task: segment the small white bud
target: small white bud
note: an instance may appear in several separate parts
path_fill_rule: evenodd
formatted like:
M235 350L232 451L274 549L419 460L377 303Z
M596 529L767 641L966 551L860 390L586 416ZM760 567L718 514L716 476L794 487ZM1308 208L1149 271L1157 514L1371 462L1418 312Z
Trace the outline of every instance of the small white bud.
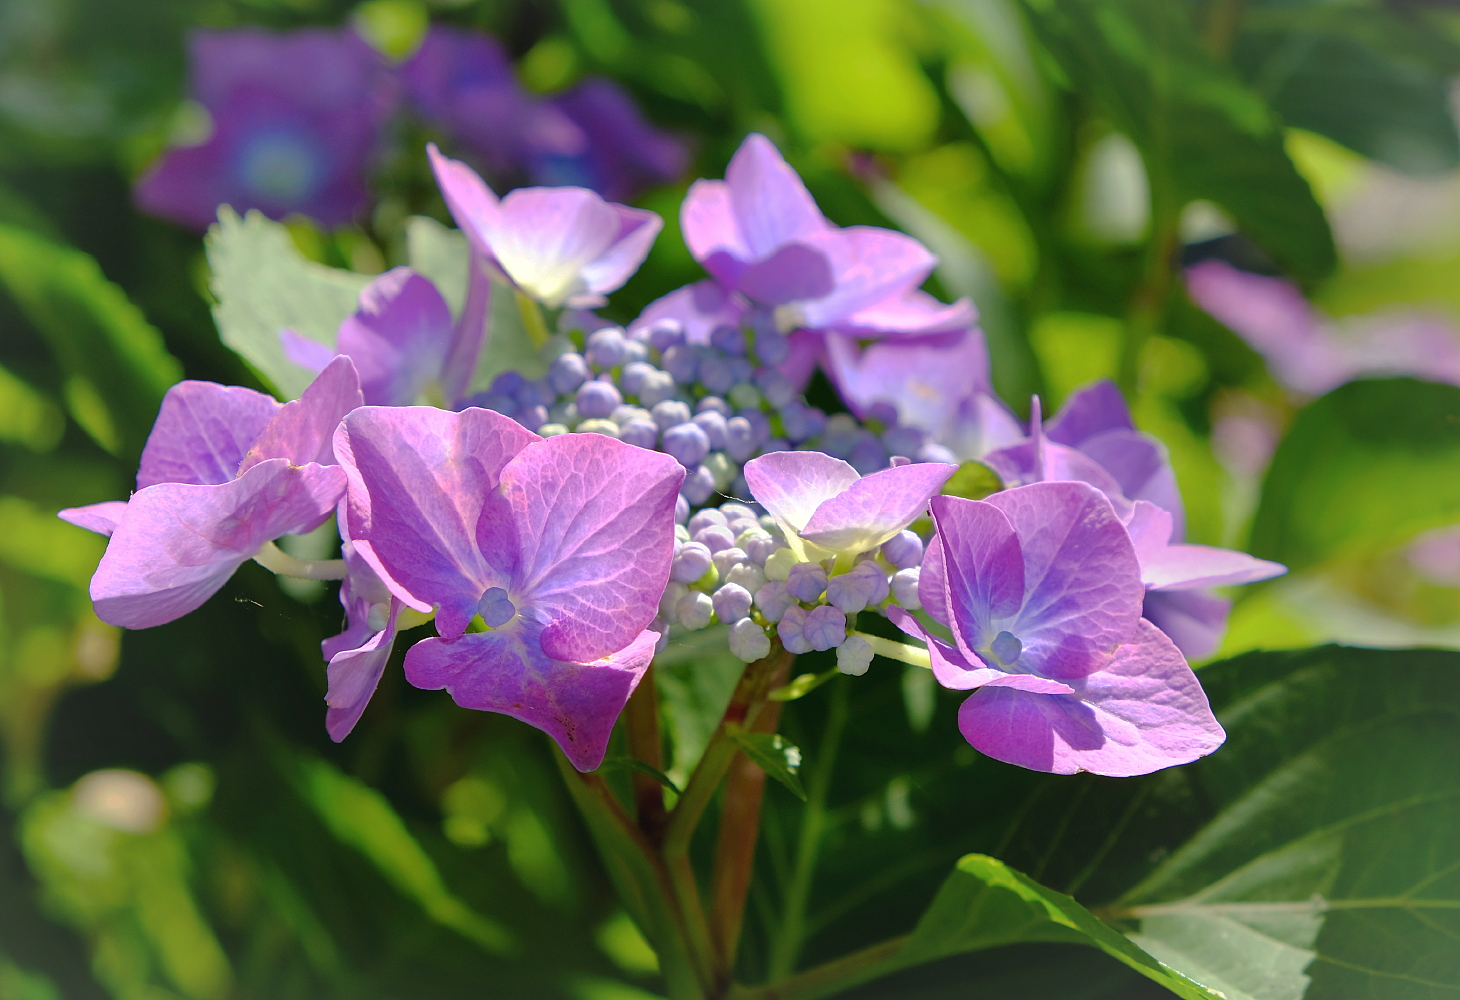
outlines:
M675 581L671 581L666 588L659 604L660 615L667 619L673 619L675 615L675 608L679 600L688 593L688 588L685 584Z
M784 582L788 579L790 568L799 561L795 553L788 548L778 550L765 560L765 575L767 580Z
M862 676L867 672L874 654L872 647L867 641L859 636L849 636L837 649L837 665L840 672L852 676Z
M891 590L896 603L908 611L916 611L922 608L919 596L920 566L901 570L893 575L891 582Z
M733 655L745 662L752 662L769 655L771 643L763 628L759 626L747 616L735 622L729 629L729 646Z
M753 563L746 561L738 563L732 567L727 576L727 582L737 584L752 594L758 593L767 583L766 577L760 568Z
M699 591L689 591L675 604L675 615L681 625L690 630L697 630L708 626L714 614L713 602L709 595Z

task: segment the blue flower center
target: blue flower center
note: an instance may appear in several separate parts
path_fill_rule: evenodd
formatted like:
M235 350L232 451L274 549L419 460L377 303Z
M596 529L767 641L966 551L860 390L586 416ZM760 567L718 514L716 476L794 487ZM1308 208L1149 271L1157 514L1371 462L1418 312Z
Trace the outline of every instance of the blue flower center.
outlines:
M479 601L478 613L489 627L495 628L505 625L517 615L517 610L504 589L499 587L494 587L487 590Z
M1022 642L1009 631L1001 631L994 639L990 645L990 651L1001 667L1010 667L1018 660L1022 652Z
M308 138L289 132L268 132L249 139L240 152L238 163L239 176L247 188L260 197L279 203L296 204L306 200L316 192L322 180L323 166L320 151Z

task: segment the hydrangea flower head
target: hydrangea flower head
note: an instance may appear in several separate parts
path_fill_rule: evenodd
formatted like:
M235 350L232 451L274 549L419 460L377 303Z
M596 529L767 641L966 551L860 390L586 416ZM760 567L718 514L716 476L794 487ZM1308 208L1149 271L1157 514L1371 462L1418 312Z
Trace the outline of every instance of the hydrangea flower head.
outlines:
M638 269L663 224L654 212L613 204L586 188L518 188L499 200L481 178L465 164L441 155L433 144L428 150L436 177L450 211L476 253L497 268L517 288L546 307L588 308L604 304L605 294L618 288Z
M683 143L648 123L631 96L615 82L601 77L588 77L569 90L550 98L547 103L565 116L582 132L578 148L570 152L544 152L537 156L531 170L535 181L542 184L572 184L592 189L611 201L627 201L649 187L672 183L683 173L689 155Z
M60 512L61 518L93 530L112 528L110 542L90 585L98 618L126 628L144 628L169 622L197 608L228 581L237 568L281 535L309 532L329 518L344 492L346 478L334 459L330 436L343 416L361 404L358 379L349 358L336 358L297 400L285 405L247 389L186 381L169 390L143 453L136 492L121 510L112 505Z
M356 550L394 596L416 611L435 611L439 636L413 645L405 663L408 680L422 688L445 688L462 707L507 713L549 733L581 771L600 763L612 726L653 655L658 634L647 630L668 580L674 548L673 512L684 469L671 458L594 434L566 434L543 439L498 413L473 407L457 414L426 407L363 407L345 419L334 440L350 482L345 527ZM478 617L485 631L466 631Z
M200 230L214 222L219 204L227 203L240 213L255 207L276 220L296 211L327 225L343 225L364 210L368 200L366 173L389 103L384 84L382 58L352 30L307 29L280 35L247 29L231 31L194 30L188 42L192 94L211 116L212 132L201 144L168 150L138 181L134 192L142 209Z
M864 477L844 461L819 452L773 452L747 463L743 472L754 498L781 524L787 542L803 560L813 561L870 551L893 538L927 510L930 497L937 493L958 467L941 463L899 464Z
M924 559L919 589L923 607L935 621L952 631L953 645L930 634L907 612L891 607L888 614L905 632L927 642L936 679L953 690L977 690L960 708L959 727L970 744L991 757L1034 769L1064 774L1084 770L1115 776L1141 774L1197 759L1218 747L1225 737L1191 668L1168 638L1140 616L1144 589L1134 547L1110 503L1099 491L1085 483L1053 482L1020 487L978 501L936 496L931 504L937 534Z

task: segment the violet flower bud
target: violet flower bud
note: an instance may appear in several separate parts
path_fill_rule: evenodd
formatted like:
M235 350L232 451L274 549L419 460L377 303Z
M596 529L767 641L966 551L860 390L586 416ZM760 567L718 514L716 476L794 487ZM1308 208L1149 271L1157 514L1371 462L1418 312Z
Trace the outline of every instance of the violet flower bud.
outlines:
M685 584L671 580L667 585L659 603L659 609L660 615L666 618L672 618L674 614L674 609L679 599L688 593L688 588Z
M614 327L608 327L597 331L588 337L585 355L588 362L601 369L610 369L624 364L627 346L621 329Z
M849 636L837 649L837 667L840 672L852 676L861 676L866 673L873 658L874 652L869 642L859 636Z
M808 611L802 624L802 634L813 650L823 651L839 647L846 639L846 616L834 608L826 605L820 605Z
M803 632L807 618L807 611L798 605L792 605L785 610L777 625L777 631L783 645L787 651L797 655L811 652L813 647L810 641Z
M688 469L698 466L710 452L710 443L704 431L698 425L688 422L671 427L662 433L662 450L673 457ZM713 477L706 469L707 475L711 475L711 493L714 488Z
M716 488L713 474L705 466L701 465L690 470L687 474L681 489L681 494L692 504L697 506L705 504L715 492Z
M699 364L698 375L700 383L709 391L715 393L723 393L729 391L735 383L734 375L727 359L713 355L703 357Z
M691 417L688 405L678 400L664 400L654 405L651 410L652 418L661 431L666 431L673 427L689 422Z
M677 391L677 387L672 377L669 373L657 370L643 376L637 395L642 406L651 407L664 400L672 398Z
M920 565L923 559L924 547L921 538L909 529L904 529L881 546L881 553L888 562L899 570L904 570Z
M764 536L753 539L745 546L746 551L752 562L760 566L764 566L768 558L777 550L786 547L782 540L766 533Z
M801 442L810 436L810 421L807 415L809 408L798 400L794 400L781 409L779 413L786 436L790 441Z
M727 580L733 569L740 564L748 562L748 558L742 549L733 546L713 553L712 560L721 580Z
M550 406L557 399L557 394L545 379L530 382L524 381L517 389L515 396L520 406L526 407L536 405Z
M896 406L884 399L873 402L869 407L866 414L867 420L880 423L886 427L896 427L899 422L899 414Z
M509 370L498 374L493 380L490 386L490 391L516 398L518 391L529 382L518 372Z
M772 328L756 330L754 345L755 352L760 361L766 366L773 367L780 365L789 354L789 338Z
M755 431L749 421L744 416L734 416L726 422L726 450L733 460L743 463L755 455L757 446Z
M821 438L819 450L834 457L845 459L857 442L861 429L849 414L835 414L829 418Z
M747 518L753 520L757 519L759 515L754 509L745 504L731 501L723 504L717 509L726 517L727 522L732 522L738 518Z
M755 383L773 408L781 409L797 396L794 384L783 374L775 369L765 369L756 376Z
M690 513L690 508L688 502L682 494L676 498L674 514L674 519L677 524L682 525L688 520Z
M753 595L741 585L727 582L716 591L712 599L715 613L722 622L734 622L749 615L752 605Z
M663 369L680 385L689 385L695 383L699 362L695 348L687 344L679 344L666 349L662 358Z
M624 401L618 390L611 382L592 381L583 384L577 391L575 402L580 416L586 418L593 417L606 418Z
M700 543L690 542L681 547L674 557L671 569L671 579L686 584L692 583L703 577L712 566L712 557L708 548Z
M755 366L746 358L731 358L728 362L728 366L732 379L732 384L749 384L755 373Z
M762 444L771 437L772 431L769 420L765 413L758 409L744 409L737 414L747 420L751 425L754 431L757 444Z
M844 613L852 614L885 600L890 590L886 575L873 561L856 564L850 572L832 578L827 585L827 601Z
M563 395L572 393L591 377L588 365L583 356L576 353L565 353L554 359L549 366L547 376L549 383L558 394Z
M891 582L891 590L896 603L908 611L916 611L922 608L919 593L920 571L919 566L900 570L893 575Z
M648 340L653 349L663 352L674 346L683 344L685 340L685 334L682 325L675 319L665 318L657 321L648 328Z
M693 418L693 423L700 427L705 434L710 444L710 448L717 451L725 449L727 445L726 420L724 416L716 411L711 410L699 413Z
M706 546L712 554L734 547L734 537L726 527L718 525L712 525L702 529L693 535L693 540Z
M619 382L623 392L630 396L639 396L646 380L652 376L657 370L651 365L644 361L635 360L625 364L620 374Z
M727 355L736 356L744 354L746 349L746 340L743 332L738 326L722 325L713 329L710 334L710 345Z
M726 419L733 415L733 409L722 399L716 396L707 396L700 399L696 406L696 413L716 412Z
M690 590L675 604L675 616L681 625L690 630L699 630L709 625L714 613L713 603L709 595L697 590Z
M846 460L860 474L865 476L879 470L887 465L887 454L880 441L869 431L862 431Z
M625 346L623 358L624 367L632 363L647 363L649 353L648 346L644 343L635 339L625 340Z
M825 570L819 563L799 563L791 567L786 582L787 590L800 601L809 603L816 602L827 588L828 578Z
M918 427L900 426L886 430L881 437L881 442L889 454L910 457L916 456L927 441L927 433Z
M729 646L731 653L744 662L752 662L769 655L771 645L769 637L765 634L765 630L747 616L734 623L729 630Z
M548 422L548 412L546 408L539 404L519 409L514 417L522 426L531 431L538 432L542 426Z
M620 428L620 439L626 442L648 450L655 450L658 440L658 427L650 421L635 418Z
M628 404L623 404L615 408L610 418L621 427L625 426L636 418L652 423L650 412L642 408Z
M494 410L507 416L514 416L519 408L515 398L504 393L491 391L475 395L466 400L462 407L473 406Z
M726 526L728 521L725 515L717 509L711 508L696 512L690 519L687 526L691 536L706 528L713 526Z
M783 616L788 608L796 604L795 598L788 593L783 582L771 581L764 584L754 595L754 603L767 621L773 623L778 622Z

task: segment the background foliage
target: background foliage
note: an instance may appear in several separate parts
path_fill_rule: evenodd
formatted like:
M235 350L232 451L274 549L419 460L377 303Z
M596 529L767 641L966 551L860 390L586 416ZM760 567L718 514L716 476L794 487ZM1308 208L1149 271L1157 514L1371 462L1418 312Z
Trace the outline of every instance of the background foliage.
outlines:
M943 260L929 288L979 303L1000 391L1020 411L1037 391L1050 409L1084 380L1118 377L1142 425L1169 445L1196 541L1241 545L1296 572L1239 598L1225 650L1200 673L1230 737L1224 750L1194 765L1134 780L1036 775L980 757L956 734L956 701L922 672L879 660L865 679L839 679L786 706L782 732L804 751L804 800L771 786L739 972L753 984L904 933L911 939L854 997L1209 997L1152 957L1238 999L1450 998L1460 992L1460 658L1460 590L1416 575L1403 554L1416 533L1460 521L1460 388L1404 379L1355 381L1314 402L1285 393L1243 341L1185 300L1179 267L1212 255L1293 279L1333 318L1417 306L1460 320L1460 148L1448 95L1460 62L1460 19L1441 4L1222 0L440 0L427 7L391 1L367 8L388 35L430 18L498 34L529 87L551 93L594 71L628 85L653 121L686 137L695 155L684 184L642 196L667 224L645 267L607 308L621 320L699 273L677 233L677 205L690 178L717 175L749 129L776 139L835 223L894 225L922 238ZM358 732L338 747L323 733L321 640L340 619L333 594L316 585L286 590L252 564L198 613L124 638L92 616L85 590L103 542L53 518L55 509L123 496L163 391L181 376L258 385L214 329L202 240L134 210L128 186L178 127L188 27L338 25L355 11L336 0L4 0L0 8L0 754L0 1000L522 996L625 1000L657 993L656 959L616 901L539 735L507 718L465 712L389 671ZM299 258L369 273L407 259L406 216L448 218L414 148L379 178L380 211L331 233L289 220ZM671 778L683 781L739 671L714 636L676 645L660 666ZM75 807L84 775L117 767L155 778L154 820L128 833ZM1272 457L1224 445L1222 422L1237 414L1285 436ZM315 276L348 300L354 281Z

